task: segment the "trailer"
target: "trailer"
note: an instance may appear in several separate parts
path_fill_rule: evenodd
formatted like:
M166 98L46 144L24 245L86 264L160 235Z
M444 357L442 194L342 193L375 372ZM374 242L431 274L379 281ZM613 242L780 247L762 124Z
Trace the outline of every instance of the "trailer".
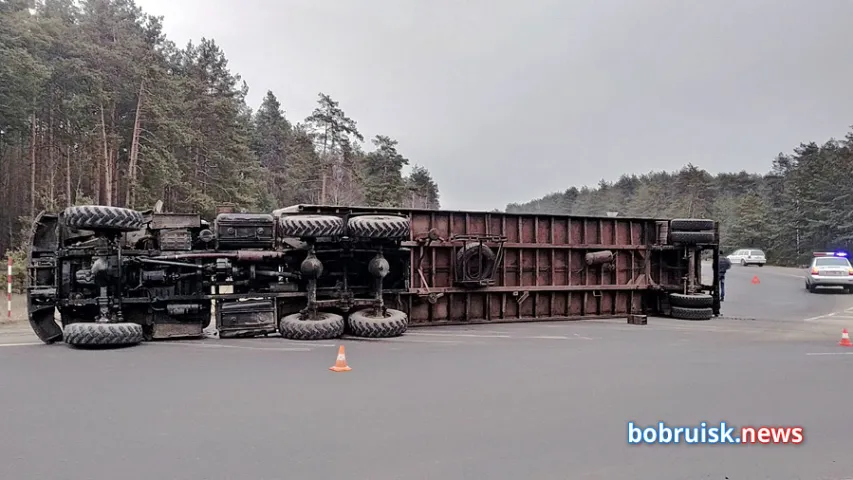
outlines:
M720 313L718 270L719 226L714 220L601 217L314 205L297 205L265 213L242 213L223 207L211 222L198 215L94 205L72 206L59 213L40 212L33 225L28 266L28 306L30 326L44 343L63 341L71 346L132 344L160 339L202 337L213 321L220 338L278 335L288 339L319 340L348 336L386 338L404 335L410 326L619 318L637 315L658 315L705 321ZM712 258L713 275L710 284L702 284L702 255Z

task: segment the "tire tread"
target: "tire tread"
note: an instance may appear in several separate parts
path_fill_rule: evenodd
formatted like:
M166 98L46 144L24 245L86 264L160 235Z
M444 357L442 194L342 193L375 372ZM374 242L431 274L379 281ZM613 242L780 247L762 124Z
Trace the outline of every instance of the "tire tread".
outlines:
M410 222L408 218L398 216L384 215L364 215L350 218L347 226L349 235L354 237L371 238L377 239L381 238L396 239L407 238L410 234Z
M292 314L282 317L279 323L279 333L284 338L294 340L326 340L340 337L344 333L345 327L345 322L343 317L333 313L321 312L321 319L302 319L299 313Z
M70 227L87 230L108 230L128 232L144 228L145 222L142 213L131 209L118 207L97 205L83 205L81 206L72 206L65 209L63 213L65 224Z
M709 308L713 306L713 296L708 294L694 294L688 295L676 293L671 293L669 296L670 304L674 306L692 308Z
M366 338L389 338L398 337L404 334L408 328L408 316L400 310L386 309L386 316L382 317L376 317L372 315L372 309L368 308L353 312L349 315L348 322L348 332L354 336Z
M710 320L713 316L713 308L695 308L672 306L672 311L671 313L672 317L687 320Z
M715 239L715 232L711 231L670 231L670 243L695 244L707 244L714 243Z
M329 215L281 215L278 220L279 228L279 232L282 236L302 238L311 237L324 237L343 236L346 230L344 220L340 217Z
M134 345L144 341L143 330L141 325L134 323L103 323L83 322L69 324L65 326L63 334L64 342L72 346L85 346L108 345L118 346L123 345Z
M715 226L715 222L711 219L695 218L678 218L670 220L670 231L697 231L714 230Z

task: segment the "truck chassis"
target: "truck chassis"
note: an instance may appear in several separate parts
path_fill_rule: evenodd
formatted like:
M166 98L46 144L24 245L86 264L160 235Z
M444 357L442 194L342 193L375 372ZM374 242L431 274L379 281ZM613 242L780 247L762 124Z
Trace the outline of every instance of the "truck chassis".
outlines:
M717 261L719 255L717 222L706 219L662 219L526 215L483 212L299 205L265 213L219 212L211 224L196 214L165 213L96 205L72 206L59 213L41 212L33 223L28 265L28 310L31 327L44 343L63 341L71 346L130 345L157 339L203 337L215 312L215 328L221 338L278 335L288 339L321 340L348 335L383 339L403 335L411 325L559 320L623 317L636 314L668 315L702 321L720 313ZM714 277L710 285L701 284L701 254L711 251Z

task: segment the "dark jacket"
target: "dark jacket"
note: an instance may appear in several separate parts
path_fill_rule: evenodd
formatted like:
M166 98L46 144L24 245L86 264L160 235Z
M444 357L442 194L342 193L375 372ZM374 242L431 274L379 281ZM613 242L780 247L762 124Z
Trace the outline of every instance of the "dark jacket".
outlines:
M729 259L724 256L720 256L719 259L718 270L720 278L724 278L727 270L731 268L731 263Z

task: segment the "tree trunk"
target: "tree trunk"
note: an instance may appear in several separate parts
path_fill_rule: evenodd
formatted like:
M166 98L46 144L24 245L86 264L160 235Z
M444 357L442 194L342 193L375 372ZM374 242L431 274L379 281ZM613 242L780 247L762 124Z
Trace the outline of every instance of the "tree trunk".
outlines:
M139 145L140 127L140 117L144 84L144 78L140 83L140 87L137 102L134 125L129 159L127 192L126 201L126 207L131 208L135 207L136 200L135 196L136 192L137 166Z
M54 124L53 109L51 105L48 112L49 121L48 122L48 151L49 165L48 169L50 173L50 183L48 191L48 208L54 211L57 205L55 200L56 188L56 183L55 183L57 168L54 149L55 149L54 140Z
M117 169L119 153L119 139L118 139L116 122L117 104L113 101L110 116L111 123L110 128L110 166L111 190L110 197L113 202L111 205L119 206L118 201L120 197L119 178Z
M112 205L112 178L110 164L110 156L105 119L105 115L103 103L101 103L100 107L103 153L103 187L104 198L102 202L105 205ZM101 178L99 174L99 184Z
M71 152L72 148L69 144L66 148L65 177L66 182L65 189L66 202L66 206L73 206L72 191L72 182L71 159Z
M93 170L94 185L92 187L92 181L88 182L93 191L94 203L100 205L101 193L102 162L98 154L92 154L90 158L94 158L96 160L92 163L86 162ZM90 152L97 150L92 139L92 144L87 146L87 150Z
M30 209L30 215L35 218L36 200L36 174L37 170L36 141L37 140L36 135L37 132L36 125L37 118L35 112L31 116L32 121L31 130L31 137L30 154L31 158L30 198L31 202Z

